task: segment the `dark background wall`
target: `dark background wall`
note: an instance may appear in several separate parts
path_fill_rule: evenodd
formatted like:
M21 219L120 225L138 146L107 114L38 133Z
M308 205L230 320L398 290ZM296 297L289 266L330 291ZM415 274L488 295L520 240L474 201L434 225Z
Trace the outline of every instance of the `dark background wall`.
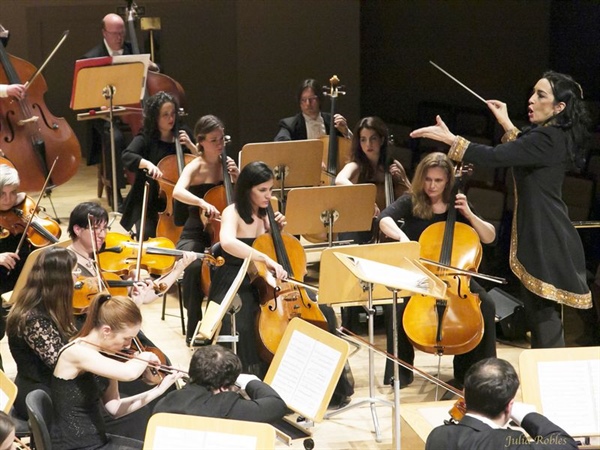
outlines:
M419 102L436 101L478 108L484 105L431 66L428 61L435 61L485 98L497 98L506 101L513 115L523 114L529 89L545 69L552 68L569 72L581 81L587 98L600 98L599 80L600 4L596 1L503 0L466 0L460 1L339 0L139 0L147 16L161 18L160 63L163 71L184 85L187 97L188 124L192 126L198 117L209 112L224 119L237 151L245 143L271 140L275 133L278 119L298 111L295 95L299 82L306 77L315 77L325 84L331 75L337 74L349 93L337 103L352 126L361 116L376 114L387 120L411 124L416 122ZM101 40L100 19L106 14L126 5L126 1L66 0L0 0L0 22L12 32L8 51L39 66L51 51L64 30L69 29L71 34L44 72L49 88L44 99L54 114L66 117L79 136L85 151L83 124L76 121L76 113L69 109L74 61ZM138 41L147 36L138 30Z

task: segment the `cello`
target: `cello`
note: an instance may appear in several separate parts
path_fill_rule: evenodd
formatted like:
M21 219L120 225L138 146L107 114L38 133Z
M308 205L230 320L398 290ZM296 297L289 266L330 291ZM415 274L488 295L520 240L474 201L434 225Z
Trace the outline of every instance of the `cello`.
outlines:
M256 269L259 276L254 281L259 291L260 301L260 309L256 320L258 347L259 356L266 362L270 362L277 349L289 322L296 316L328 331L327 322L316 301L310 299L304 287L291 280L279 281L273 286L273 277L264 263L255 262ZM303 248L299 241L290 234L281 234L272 207L269 203L267 210L271 232L260 236L253 242L253 248L267 255L279 263L287 271L289 279L294 279L294 274L304 276L306 272L306 256Z
M6 155L21 174L21 188L25 191L39 191L44 184L52 161L59 157L59 161L50 181L50 186L58 186L68 181L77 171L81 157L81 151L78 139L64 118L57 118L48 110L43 97L48 88L46 82L33 65L22 59L10 55L0 40L0 84L22 84L22 80L33 80L26 85L26 94L23 99L7 98L0 98L0 142ZM8 32L0 24L0 33L8 37Z
M163 173L163 177L157 180L159 187L159 197L164 199L165 203L165 210L158 213L158 221L156 231L157 236L165 237L175 243L179 240L183 227L175 224L173 189L186 164L195 158L189 154L184 154L179 138L179 131L178 120L176 119L173 131L176 153L175 155L169 155L161 159L157 165L158 169ZM181 108L178 115L182 115Z
M469 288L470 277L464 273L460 273L446 268L437 268L435 272L447 285L447 300L421 295L411 297L411 301L406 305L403 320L403 325L407 336L416 348L428 353L453 355L467 353L476 347L483 337L484 325L479 296L471 292ZM482 246L477 232L470 226L456 221L456 211L453 200L448 205L448 213L446 222L438 222L431 225L424 230L419 239L421 246L421 257L464 270L476 272L482 257ZM459 190L462 172L461 167L457 166L457 181L452 190L451 200L455 198Z

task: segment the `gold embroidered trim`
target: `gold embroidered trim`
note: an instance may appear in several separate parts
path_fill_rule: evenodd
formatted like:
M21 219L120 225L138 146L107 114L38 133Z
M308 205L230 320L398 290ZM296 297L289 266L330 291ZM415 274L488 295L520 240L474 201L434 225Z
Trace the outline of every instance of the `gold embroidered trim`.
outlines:
M520 130L519 129L515 127L505 132L501 139L501 142L504 143L516 140L520 132Z
M448 157L452 160L457 162L461 162L463 158L465 152L467 148L470 143L469 141L462 137L457 135L450 148L448 153Z
M515 199L511 235L510 256L509 261L512 272L517 276L526 289L541 297L572 307L580 309L588 309L592 307L591 291L585 294L577 294L557 288L553 285L545 282L529 274L525 268L520 262L517 257L517 246L518 242L517 235L517 219L518 201L517 188L513 172L514 196Z

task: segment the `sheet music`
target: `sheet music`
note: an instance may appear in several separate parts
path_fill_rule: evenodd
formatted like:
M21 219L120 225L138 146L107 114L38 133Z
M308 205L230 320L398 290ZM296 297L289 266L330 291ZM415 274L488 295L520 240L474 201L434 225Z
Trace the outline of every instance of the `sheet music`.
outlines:
M538 370L539 389L543 413L548 418L573 436L585 436L591 433L600 434L600 389L598 380L600 379L600 360L577 360L575 361L540 361L537 366Z
M9 398L4 391L0 389L0 410L3 411L9 400Z
M206 449L235 450L257 450L257 438L254 436L216 432L200 431L197 430L157 426L152 448L158 450L167 449L189 450Z
M353 262L355 266L364 276L363 280L381 284L389 287L412 288L419 290L427 290L430 286L430 281L426 276L401 268L353 256L346 255L349 260ZM395 286L399 281L403 286Z
M286 351L271 384L272 388L276 390L290 408L303 413L309 417L315 417L324 398L331 379L342 354L338 351L296 330L292 335Z

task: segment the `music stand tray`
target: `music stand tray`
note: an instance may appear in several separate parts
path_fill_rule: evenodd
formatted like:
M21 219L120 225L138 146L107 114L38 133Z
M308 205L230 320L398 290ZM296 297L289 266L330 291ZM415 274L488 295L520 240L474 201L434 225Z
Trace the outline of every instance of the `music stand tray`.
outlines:
M286 215L287 222L286 231L293 235L310 234L320 234L328 231L326 215L333 215L333 221L331 232L335 233L370 230L372 222L377 187L373 184L359 184L357 185L331 186L323 186L291 189L288 193Z
M244 145L240 153L240 169L251 162L262 161L275 171L274 189L286 188L302 186L316 186L320 185L321 164L323 148L323 143L317 139L307 140L257 143L251 143Z

